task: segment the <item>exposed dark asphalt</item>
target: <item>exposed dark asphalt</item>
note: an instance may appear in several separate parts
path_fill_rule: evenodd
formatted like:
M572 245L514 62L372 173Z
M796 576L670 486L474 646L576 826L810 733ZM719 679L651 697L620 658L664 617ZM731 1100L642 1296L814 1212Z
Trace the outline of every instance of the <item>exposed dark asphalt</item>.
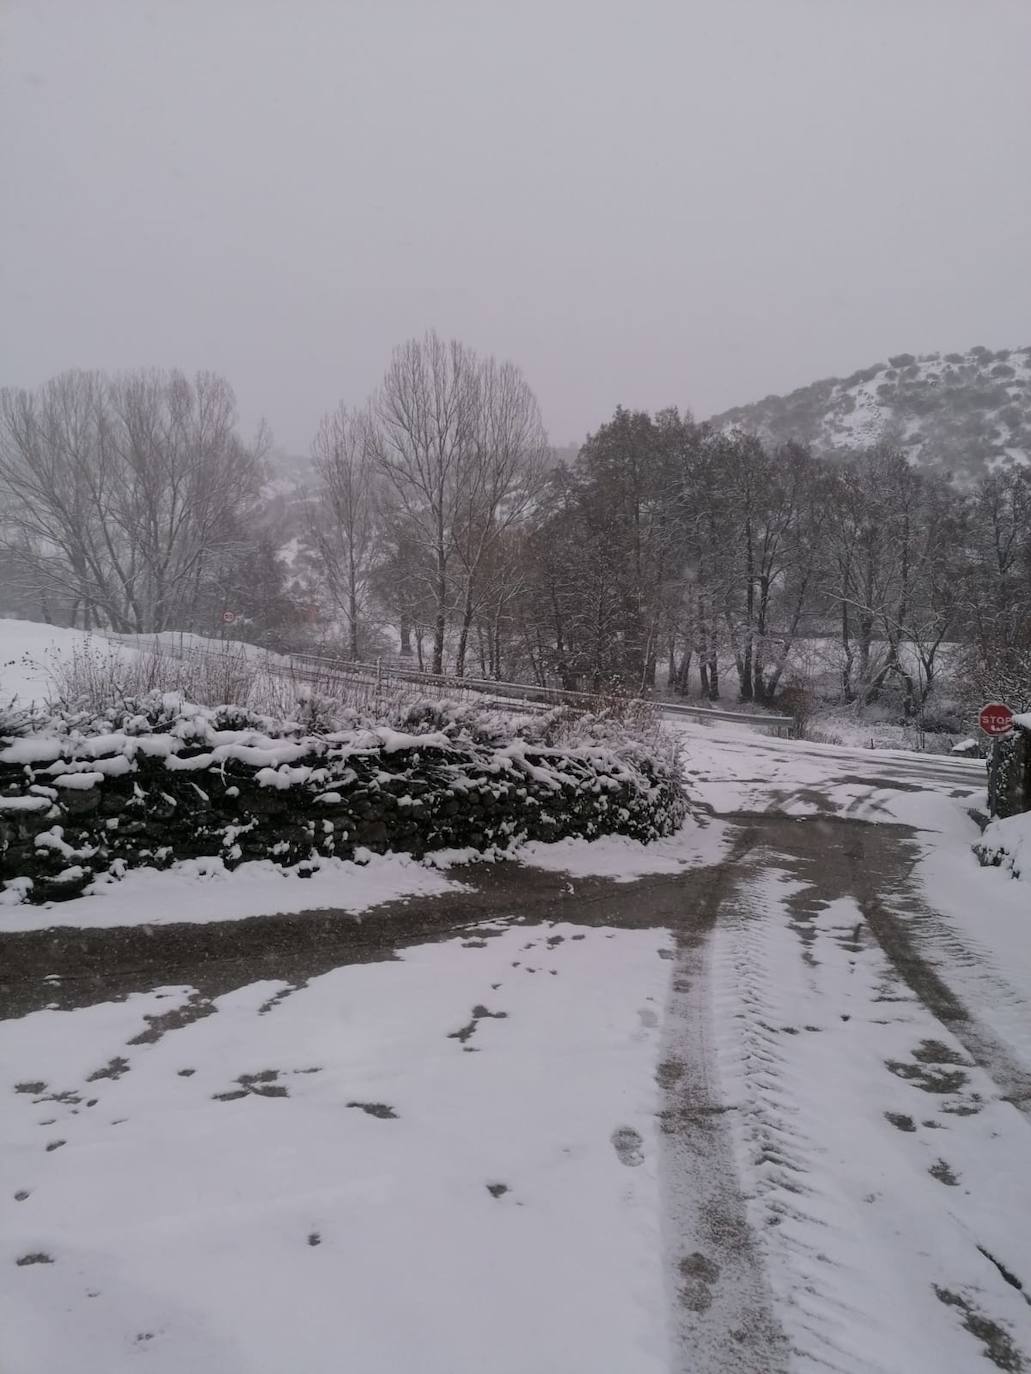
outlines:
M524 922L563 921L595 926L693 928L710 923L716 913L710 895L723 889L732 875L727 864L619 883L605 878L569 878L511 862L472 864L455 872L469 890L381 904L361 917L343 911L323 910L212 923L17 932L0 935L0 1016L15 1016L45 1006L73 1008L165 985L188 984L210 998L262 979L284 979L296 985L343 964L388 960L406 946L451 938L474 925L518 917Z

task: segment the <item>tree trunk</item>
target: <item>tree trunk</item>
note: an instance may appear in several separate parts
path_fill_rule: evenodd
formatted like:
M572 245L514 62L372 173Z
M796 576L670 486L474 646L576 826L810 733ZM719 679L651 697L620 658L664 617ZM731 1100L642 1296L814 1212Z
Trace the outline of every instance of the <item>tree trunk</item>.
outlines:
M456 657L455 672L458 677L464 677L469 634L474 614L471 583L467 583L465 595Z
M855 693L852 676L855 659L855 653L851 642L848 609L847 603L843 600L842 605L842 618L841 639L844 659L841 671L841 677L843 698L846 705L852 704L855 699Z
M443 674L444 651L446 632L446 604L447 592L446 569L446 556L442 547L438 546L436 557L435 616L434 624L432 672L439 676Z
M746 628L743 652L737 656L737 663L739 676L740 700L745 702L752 701L755 695L756 686L753 668L753 630L750 623Z
M356 589L352 581L348 590L349 651L352 661L358 662L359 656L358 621L358 610Z
M877 689L883 679L882 674L875 686L870 679L870 666L873 620L873 616L865 612L859 618L859 638L858 645L859 671L858 675L863 706L868 705L875 697Z
M690 669L693 655L690 646L685 648L677 674L676 687L677 694L682 697L686 697L689 693L690 677Z

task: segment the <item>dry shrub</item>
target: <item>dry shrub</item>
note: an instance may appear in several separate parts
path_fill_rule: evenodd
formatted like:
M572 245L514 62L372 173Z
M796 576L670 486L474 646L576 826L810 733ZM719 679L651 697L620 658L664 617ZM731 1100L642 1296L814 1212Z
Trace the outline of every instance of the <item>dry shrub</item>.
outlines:
M0 739L9 739L21 737L32 733L39 723L38 712L33 706L21 706L15 696L8 700L0 700Z
M524 702L499 700L452 682L434 689L440 695L429 697L425 683L311 657L287 658L232 641L210 647L156 640L143 648L87 639L68 655L54 656L48 668L53 690L51 707L67 726L87 730L113 728L112 722L149 722L150 728L177 714L183 701L216 710L219 727L323 735L349 728L379 723L415 733L437 730L494 743L520 738L545 748L599 746L675 769L679 754L679 737L663 724L658 706L619 690L542 710Z
M323 734L362 721L396 721L412 707L425 700L425 686L369 671L348 669L323 661L273 655L232 640L210 648L184 643L180 646L156 639L144 647L136 648L89 638L74 647L70 654L51 654L47 667L51 687L50 704L65 716L102 717L113 710L131 713L142 699L169 693L195 704L297 724L308 734Z

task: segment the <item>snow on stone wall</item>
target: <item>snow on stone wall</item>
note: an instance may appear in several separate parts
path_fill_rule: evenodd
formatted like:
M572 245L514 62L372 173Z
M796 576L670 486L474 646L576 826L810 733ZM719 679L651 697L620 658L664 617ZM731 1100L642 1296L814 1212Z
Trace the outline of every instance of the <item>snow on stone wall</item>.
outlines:
M377 724L310 736L287 724L253 720L164 698L138 711L88 724L48 721L44 730L18 738L0 738L0 875L8 900L48 901L77 895L96 877L143 865L164 867L179 859L217 855L228 867L258 857L296 868L326 854L349 859L362 850L420 855L441 848L506 849L524 839L551 840L613 833L646 840L670 834L684 818L685 802L674 755L622 736L611 725L587 720L557 730L553 721L502 721L427 703L411 712L403 728Z

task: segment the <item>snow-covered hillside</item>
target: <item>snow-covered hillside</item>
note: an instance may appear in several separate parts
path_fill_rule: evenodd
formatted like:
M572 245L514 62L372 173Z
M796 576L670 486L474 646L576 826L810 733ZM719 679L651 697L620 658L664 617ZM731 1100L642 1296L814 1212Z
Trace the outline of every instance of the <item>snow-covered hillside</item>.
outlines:
M827 378L783 396L773 395L712 417L717 427L741 427L778 443L793 439L809 443L818 453L833 453L886 441L904 448L913 463L952 476L961 484L971 483L989 469L1031 461L1031 348L993 351L979 346L964 354L900 354L843 378Z
M217 658L227 655L232 663L279 664L287 661L256 645L241 641L227 641L179 631L168 631L154 634L114 636L19 619L0 618L0 705L15 703L22 707L45 702L55 695L62 672L76 655L91 659L99 673L109 662L116 661L127 669L142 656L165 655L170 662L211 655Z
M52 670L58 659L70 657L90 643L90 637L83 631L23 620L0 618L0 704L8 704L14 701L23 706L47 699L53 692Z

